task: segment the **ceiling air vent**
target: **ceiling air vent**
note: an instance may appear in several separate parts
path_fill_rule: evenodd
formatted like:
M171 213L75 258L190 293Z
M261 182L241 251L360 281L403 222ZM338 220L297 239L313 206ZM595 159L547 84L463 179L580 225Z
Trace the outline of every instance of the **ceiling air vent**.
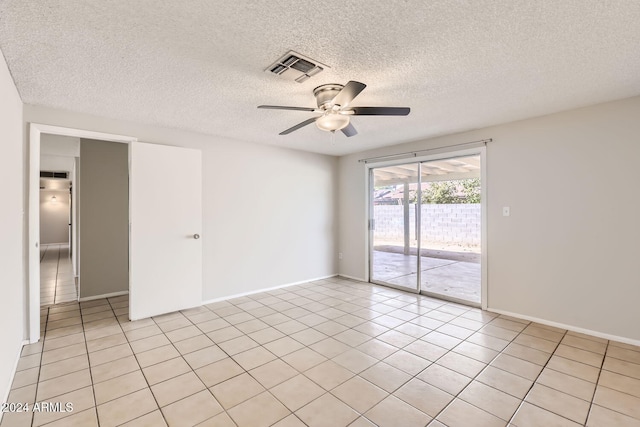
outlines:
M265 71L272 73L287 79L301 83L313 76L330 67L319 62L292 51L290 51L268 67Z
M68 177L69 173L67 172L44 171L40 171L40 177L43 178L55 178L68 179Z

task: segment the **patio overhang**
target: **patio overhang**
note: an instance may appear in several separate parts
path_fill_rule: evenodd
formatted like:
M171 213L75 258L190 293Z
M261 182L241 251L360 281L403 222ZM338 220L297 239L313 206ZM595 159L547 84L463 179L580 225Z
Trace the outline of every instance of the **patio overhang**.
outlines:
M467 156L463 157L427 162L422 165L422 170L421 183L430 182L480 178L480 156ZM396 185L408 183L413 184L418 184L418 171L414 163L381 168L373 170L376 186Z

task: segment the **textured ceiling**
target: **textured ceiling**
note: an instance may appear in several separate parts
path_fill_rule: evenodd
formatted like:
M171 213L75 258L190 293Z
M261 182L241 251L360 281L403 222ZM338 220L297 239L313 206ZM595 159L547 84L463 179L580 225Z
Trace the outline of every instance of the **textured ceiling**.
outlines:
M248 0L220 1L198 0L179 2L148 0L69 0L47 1L1 0L0 5L0 46L24 102L113 118L202 132L234 140L255 142L336 155L487 126L640 94L640 0L528 0L332 1ZM259 104L314 106L313 87L326 83L346 83L349 79L364 82L369 87L353 102L354 106L408 106L413 109L408 117L353 117L359 135L349 138L320 131L312 125L284 137L277 133L309 117L310 112L257 110ZM262 71L291 48L332 67L300 85Z

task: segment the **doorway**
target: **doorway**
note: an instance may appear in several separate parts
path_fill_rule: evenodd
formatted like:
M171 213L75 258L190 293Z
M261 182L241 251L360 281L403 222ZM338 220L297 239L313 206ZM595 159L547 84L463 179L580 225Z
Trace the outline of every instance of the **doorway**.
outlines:
M129 143L137 139L129 137L32 123L30 127L29 160L29 303L29 339L31 343L37 342L40 336L40 304L45 295L41 293L41 266L44 274L51 273L54 267L47 265L41 265L41 254L49 251L51 258L55 258L50 248L41 246L40 219L40 176L41 166L47 169L52 169L51 164L57 165L53 169L68 171L72 170L75 177L77 170L80 142L80 138L95 139L112 142ZM78 186L72 181L73 194L69 205L73 206L69 242L73 260L71 264L74 277L79 275L78 250L79 245L77 227L78 202L76 198ZM61 151L51 152L47 151L47 144L43 142L48 138L58 139L58 143L67 146ZM72 167L59 167L63 157L71 159ZM68 266L63 272L62 278L67 279L70 272ZM66 248L60 248L59 258ZM70 289L64 289L70 295Z
M41 143L40 158L40 175L39 179L40 189L40 273L41 291L40 300L41 306L78 301L77 276L77 241L76 216L74 210L76 209L74 187L77 189L76 168L80 145L79 138L64 137L55 135L43 135Z
M117 142L43 134L40 143L40 249L43 254L40 265L41 297L41 306L106 297L119 296L128 292L128 235L129 231L128 162L128 145Z
M31 123L29 145L29 249L28 254L29 276L29 315L28 319L29 341L34 344L40 337L40 266L39 187L41 136L48 134L74 137L95 141L89 145L97 150L100 142L116 142L125 149L124 169L126 173L127 190L118 191L118 198L124 194L129 203L124 223L124 240L129 252L125 253L128 281L128 289L117 294L129 294L129 320L135 320L199 306L202 300L202 159L200 149L143 143L132 137ZM85 299L82 295L88 285L86 281L80 284L81 301L116 296L112 294L91 295ZM99 235L89 236L80 229L80 235L99 243L107 238ZM101 214L107 213L115 204L111 201ZM101 175L111 177L112 170L106 170ZM104 152L96 156L99 161L104 160ZM80 275L85 279L85 272L81 264ZM81 187L89 181L83 177ZM81 240L79 247L87 247ZM80 212L85 204L80 203ZM91 166L90 171L98 170ZM80 223L86 222L86 216Z
M482 151L471 154L448 156L370 168L370 245L369 270L371 282L475 306L483 306L486 298L483 294L483 218Z

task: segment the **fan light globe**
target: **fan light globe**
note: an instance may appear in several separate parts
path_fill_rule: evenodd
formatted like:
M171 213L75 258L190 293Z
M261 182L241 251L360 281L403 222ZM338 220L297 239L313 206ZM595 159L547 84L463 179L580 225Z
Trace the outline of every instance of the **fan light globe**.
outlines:
M336 113L330 113L322 116L316 120L316 126L321 130L334 132L332 131L340 130L348 126L350 121L349 116L344 115Z

